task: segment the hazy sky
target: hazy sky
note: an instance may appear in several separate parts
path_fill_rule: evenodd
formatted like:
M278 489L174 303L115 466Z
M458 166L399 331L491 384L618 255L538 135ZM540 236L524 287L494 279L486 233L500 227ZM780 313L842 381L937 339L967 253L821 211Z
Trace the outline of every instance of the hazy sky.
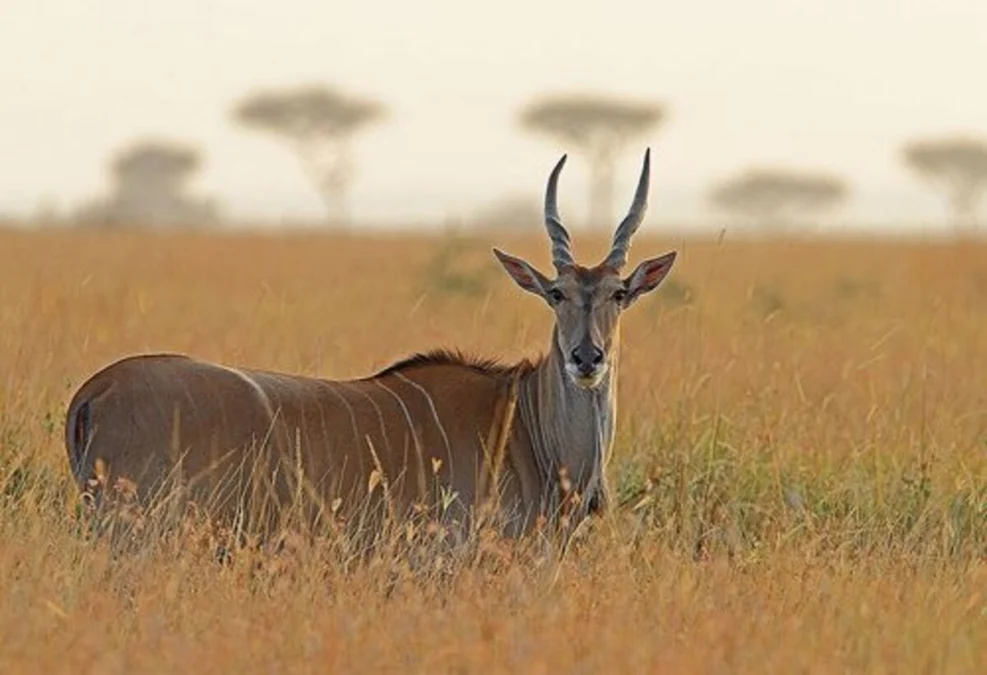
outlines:
M232 104L252 89L323 82L384 101L393 109L386 123L362 135L356 147L360 169L351 204L356 218L401 220L463 215L506 194L537 194L562 147L517 129L515 112L535 95L553 91L597 91L665 102L670 110L666 123L647 140L655 149L652 219L699 219L708 214L701 198L710 183L752 163L782 163L831 169L853 180L857 190L846 214L875 221L940 217L940 204L900 166L898 148L903 140L930 133L961 131L987 134L987 89L982 82L987 56L987 2L983 0L675 0L544 1L540 0L377 2L182 0L154 3L131 0L0 0L0 211L26 211L47 197L64 209L106 189L106 157L136 137L152 136L200 144L207 157L196 188L216 196L235 214L318 214L322 206L292 156L272 138L235 127L228 116ZM585 168L571 161L562 180L561 209L584 213ZM622 162L616 198L629 198L641 153L634 151Z

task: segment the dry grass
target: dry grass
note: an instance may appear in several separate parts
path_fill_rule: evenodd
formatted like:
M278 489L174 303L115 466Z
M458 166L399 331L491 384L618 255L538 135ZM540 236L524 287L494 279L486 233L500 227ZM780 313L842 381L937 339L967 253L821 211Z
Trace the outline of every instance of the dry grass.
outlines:
M324 543L217 565L208 529L193 521L153 546L122 557L83 534L61 444L62 414L73 389L94 369L131 351L184 351L223 362L339 377L363 374L413 350L448 344L512 358L541 351L547 343L549 313L500 274L485 241L448 237L293 237L0 232L0 671L316 672L381 670L423 672L987 672L987 246L848 243L681 243L679 264L663 291L635 306L624 322L617 449L610 475L623 505L592 528L563 562L507 551L494 564L468 565L446 585L413 583L385 559L346 569ZM536 235L500 237L497 244L546 266L547 244ZM670 247L642 235L632 251L635 259ZM579 242L581 258L602 253L603 241Z

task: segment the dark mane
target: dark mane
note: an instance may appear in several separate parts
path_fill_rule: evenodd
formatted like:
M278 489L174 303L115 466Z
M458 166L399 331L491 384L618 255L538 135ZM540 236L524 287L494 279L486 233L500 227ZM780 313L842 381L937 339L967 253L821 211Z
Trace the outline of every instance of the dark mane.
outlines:
M503 378L530 373L538 365L527 358L515 363L505 363L493 358L486 358L465 354L457 350L445 349L436 349L426 352L418 353L394 363L366 378L370 379L400 372L415 367L433 365L446 365L461 366L486 375Z

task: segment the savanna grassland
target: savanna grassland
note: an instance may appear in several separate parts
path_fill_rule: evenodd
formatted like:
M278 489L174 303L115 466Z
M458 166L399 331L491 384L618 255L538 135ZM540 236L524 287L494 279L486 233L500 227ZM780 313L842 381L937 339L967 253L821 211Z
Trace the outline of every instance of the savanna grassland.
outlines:
M84 527L61 439L64 408L75 387L97 368L130 352L181 351L226 363L340 378L367 374L410 352L445 345L512 360L546 348L551 316L538 300L516 289L488 251L492 242L549 270L547 242L536 226L530 236L379 235L147 235L101 232L0 232L0 672L820 672L987 672L987 245L851 242L668 241L644 229L631 248L631 263L675 246L681 255L664 288L632 307L623 324L616 449L609 473L619 505L584 531L562 560L492 542L486 561L462 564L440 583L428 583L393 559L345 563L329 544L300 545L277 553L248 552L220 565L208 527L195 519L155 543L123 554ZM576 257L596 261L606 242L576 237Z

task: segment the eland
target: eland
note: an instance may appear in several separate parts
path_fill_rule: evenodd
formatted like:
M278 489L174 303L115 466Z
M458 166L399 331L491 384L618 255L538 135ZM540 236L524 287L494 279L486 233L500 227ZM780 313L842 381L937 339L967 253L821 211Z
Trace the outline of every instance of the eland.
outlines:
M559 159L548 179L543 213L556 273L551 279L523 259L492 249L505 270L522 289L540 297L556 316L547 355L509 365L441 350L412 356L363 379L339 381L208 363L180 355L152 354L127 357L100 370L79 388L66 411L65 440L71 471L78 486L85 491L102 479L130 481L140 500L149 500L169 483L182 486L186 495L219 517L246 518L266 528L301 501L309 518L349 512L370 500L382 512L410 514L418 507L440 505L444 522L474 524L482 504L490 504L507 536L520 536L546 521L569 531L591 514L604 511L609 503L605 471L614 441L620 316L639 298L659 286L677 258L674 251L644 261L623 278L631 239L643 221L648 201L651 150L647 150L631 207L616 229L608 255L591 268L576 263L557 206L557 182L567 157Z

